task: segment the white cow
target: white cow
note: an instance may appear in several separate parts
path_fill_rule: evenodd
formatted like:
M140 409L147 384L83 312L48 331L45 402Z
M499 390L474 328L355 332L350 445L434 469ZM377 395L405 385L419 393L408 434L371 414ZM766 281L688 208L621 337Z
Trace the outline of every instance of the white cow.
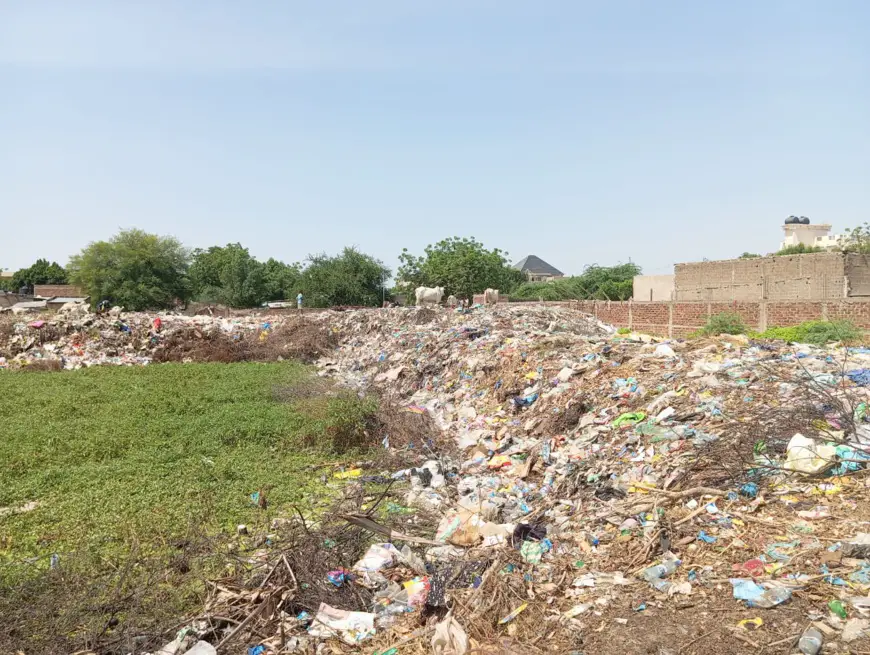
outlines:
M499 290L495 289L487 288L484 293L484 304L486 305L497 304L499 301Z
M430 288L421 286L416 288L415 292L416 298L416 305L434 304L436 305L440 303L444 294L444 288L440 287Z

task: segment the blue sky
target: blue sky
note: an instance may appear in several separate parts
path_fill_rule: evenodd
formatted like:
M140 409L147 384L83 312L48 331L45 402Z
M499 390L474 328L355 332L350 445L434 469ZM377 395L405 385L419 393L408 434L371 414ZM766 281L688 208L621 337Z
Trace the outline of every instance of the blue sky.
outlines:
M508 250L515 261L532 252L570 274L591 263L639 262L649 274L670 272L672 263L775 250L785 216L799 213L841 229L870 219L870 7L865 0L642 1L382 0L321 2L192 0L0 1L0 267L15 269L43 256L63 262L89 241L108 237L122 226L175 235L191 247L240 241L259 257L297 261L309 254L354 245L394 266L402 246L415 251L446 236L465 235Z

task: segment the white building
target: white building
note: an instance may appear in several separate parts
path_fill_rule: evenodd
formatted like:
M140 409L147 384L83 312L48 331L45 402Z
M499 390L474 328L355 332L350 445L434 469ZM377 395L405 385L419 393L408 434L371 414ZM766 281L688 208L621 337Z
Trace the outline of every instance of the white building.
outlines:
M784 239L780 245L780 249L801 244L808 246L814 246L826 249L833 249L839 247L842 236L830 234L832 228L831 224L811 224L808 218L802 217L790 216L783 225Z

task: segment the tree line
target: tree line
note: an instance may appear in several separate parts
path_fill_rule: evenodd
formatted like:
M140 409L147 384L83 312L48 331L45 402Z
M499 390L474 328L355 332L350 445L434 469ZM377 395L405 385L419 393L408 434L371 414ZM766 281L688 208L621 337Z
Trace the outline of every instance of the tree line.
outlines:
M235 308L256 307L274 301L294 301L298 292L303 294L305 307L376 306L401 294L412 294L416 286L443 287L446 293L468 299L490 287L520 299L626 299L631 297L631 278L641 270L634 263L612 267L589 266L582 275L547 283L529 283L523 273L512 267L504 250L488 248L474 238L451 237L427 246L420 256L403 249L394 287L386 286L393 273L382 261L351 246L334 255L323 253L310 255L302 262L286 263L272 258L260 262L240 242L190 250L174 237L155 235L139 229L123 230L108 240L92 242L71 258L66 268L43 258L9 278L0 279L0 289L31 292L36 284L72 284L78 286L96 304L104 300L132 311L173 308L192 302L215 303Z

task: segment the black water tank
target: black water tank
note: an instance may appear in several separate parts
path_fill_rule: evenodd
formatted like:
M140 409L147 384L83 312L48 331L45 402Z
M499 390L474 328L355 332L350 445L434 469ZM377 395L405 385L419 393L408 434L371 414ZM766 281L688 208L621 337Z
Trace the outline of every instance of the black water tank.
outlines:
M810 224L810 220L809 218L804 216L799 219L800 224L808 225Z
M799 221L798 217L794 216L790 216L785 220L785 224L789 225L790 224L795 224Z

